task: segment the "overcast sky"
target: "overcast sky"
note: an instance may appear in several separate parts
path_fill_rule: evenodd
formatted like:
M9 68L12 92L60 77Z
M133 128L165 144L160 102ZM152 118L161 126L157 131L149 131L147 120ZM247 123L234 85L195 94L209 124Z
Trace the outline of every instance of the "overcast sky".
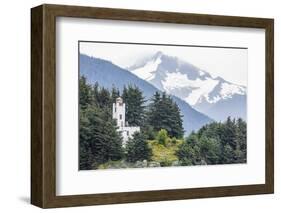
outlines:
M108 60L121 67L124 68L128 67L143 59L153 55L158 51L160 51L168 55L177 57L198 67L199 68L208 72L214 77L220 76L226 80L237 84L247 86L247 49L220 48L206 47L169 46L155 45L120 44L109 43L80 42L80 53L87 54L87 55Z

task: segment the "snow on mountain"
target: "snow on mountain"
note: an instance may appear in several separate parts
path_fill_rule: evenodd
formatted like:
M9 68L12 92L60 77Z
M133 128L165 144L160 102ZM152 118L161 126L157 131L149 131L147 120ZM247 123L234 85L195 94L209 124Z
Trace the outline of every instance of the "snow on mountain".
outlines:
M131 72L140 78L144 80L148 81L154 78L154 73L157 69L158 65L161 63L161 59L162 58L158 57L154 60L148 61L148 62L144 64L144 66L139 67Z
M227 101L231 102L233 97L240 96L246 96L246 87L229 82L220 77L213 78L209 73L191 64L176 57L166 55L161 52L157 52L154 56L142 61L139 65L135 65L128 68L133 74L150 83L160 90L176 96L190 104L190 105L204 113L214 114L218 115L209 111L212 105L218 106ZM230 117L232 115L236 117L242 116L246 113L236 114L229 113ZM220 120L226 116L215 116L214 119ZM241 103L242 107L247 103ZM212 109L216 111L216 108Z
M218 83L218 81L210 78L203 80L199 78L195 79L197 80L192 80L188 79L187 75L182 73L178 71L177 71L173 73L167 73L167 74L166 78L162 80L162 84L165 91L172 94L176 92L178 88L183 88L187 87L190 88L191 92L185 97L185 96L182 97L185 101L192 105L194 105L201 99L199 98L203 96L207 97L209 92L213 90L213 89ZM210 104L211 102L212 101L217 101L215 100L210 100Z

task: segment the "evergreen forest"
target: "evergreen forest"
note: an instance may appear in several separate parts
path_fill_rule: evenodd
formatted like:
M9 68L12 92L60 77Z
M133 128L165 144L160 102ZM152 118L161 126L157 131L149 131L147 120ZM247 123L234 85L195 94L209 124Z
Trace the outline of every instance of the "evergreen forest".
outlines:
M101 86L97 82L93 85L87 83L86 78L82 76L79 80L79 168L80 170L153 167L178 166L206 165L223 164L246 163L247 155L247 125L245 121L240 118L234 118L228 117L226 121L222 122L212 122L205 125L195 132L194 131L187 136L184 131L182 116L178 106L169 95L165 93L155 92L152 98L146 99L140 89L134 85L127 85L121 90L114 87L110 90ZM112 117L112 105L118 97L122 97L126 105L126 120L130 126L139 126L141 131L134 134L124 146L122 136L118 129L116 122Z

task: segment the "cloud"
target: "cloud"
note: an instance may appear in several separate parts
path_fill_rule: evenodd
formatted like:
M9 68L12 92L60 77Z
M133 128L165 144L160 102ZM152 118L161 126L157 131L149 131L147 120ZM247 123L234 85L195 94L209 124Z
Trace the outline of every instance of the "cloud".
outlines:
M220 76L226 80L237 84L247 86L247 71L248 51L247 49L225 48L203 47L179 46L152 45L142 44L111 43L84 42L80 42L80 53L87 54L87 55L108 60L124 68L128 67L141 60L154 54L158 51L162 51L163 53L171 56L175 56L200 68L208 72L214 77Z

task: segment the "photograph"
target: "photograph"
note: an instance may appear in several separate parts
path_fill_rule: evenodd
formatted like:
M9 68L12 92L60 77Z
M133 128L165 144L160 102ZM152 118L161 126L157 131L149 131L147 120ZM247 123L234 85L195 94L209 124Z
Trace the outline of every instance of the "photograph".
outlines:
M31 95L30 108L30 168L25 170L30 171L30 179L28 190L31 204L41 208L53 208L193 199L254 195L274 193L274 137L275 120L274 107L274 40L275 19L266 15L231 13L223 15L216 11L217 6L210 3L209 10L203 13L194 9L190 14L190 7L186 10L174 10L169 7L163 9L151 6L152 0L148 6L114 7L71 5L43 4L30 8L31 16L27 30L30 30L30 78L27 78ZM26 47L27 42L20 42Z
M100 41L78 41L78 49L79 103L79 170L94 170L140 168L191 166L204 166L234 164L247 164L247 86L248 64L248 47L233 47L173 44L140 43Z

